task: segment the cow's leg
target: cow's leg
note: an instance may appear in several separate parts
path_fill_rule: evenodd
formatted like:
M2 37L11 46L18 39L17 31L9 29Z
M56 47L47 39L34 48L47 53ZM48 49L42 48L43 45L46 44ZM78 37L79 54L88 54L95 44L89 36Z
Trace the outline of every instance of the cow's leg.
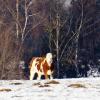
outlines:
M45 79L49 79L47 72L46 70L44 73Z
M52 77L53 72L50 71L52 70L48 70L47 74L50 76L50 79L53 79L53 75Z
M53 79L52 73L50 76L50 79Z
M42 72L38 71L38 75L37 80L40 80L41 78L41 73Z
M35 72L32 70L30 70L30 80L33 80L34 76L36 72Z
M30 80L33 80L34 77L36 72L37 72L36 66L34 67L33 65L30 70Z
M47 74L45 74L45 79L49 79Z

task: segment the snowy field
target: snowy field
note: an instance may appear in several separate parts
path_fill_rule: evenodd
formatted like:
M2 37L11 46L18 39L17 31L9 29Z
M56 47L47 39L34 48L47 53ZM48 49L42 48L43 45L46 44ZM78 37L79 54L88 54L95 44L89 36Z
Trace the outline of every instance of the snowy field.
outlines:
M78 79L62 79L46 80L37 81L35 80L30 81L28 80L11 80L7 81L1 80L0 83L0 100L99 100L100 98L100 78L80 78Z

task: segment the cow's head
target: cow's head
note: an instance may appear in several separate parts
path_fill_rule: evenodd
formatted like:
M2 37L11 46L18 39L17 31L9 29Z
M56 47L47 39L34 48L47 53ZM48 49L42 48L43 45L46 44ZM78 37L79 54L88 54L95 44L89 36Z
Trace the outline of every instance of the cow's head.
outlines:
M49 66L51 66L52 62L53 62L53 58L52 53L47 53L46 56L46 60Z

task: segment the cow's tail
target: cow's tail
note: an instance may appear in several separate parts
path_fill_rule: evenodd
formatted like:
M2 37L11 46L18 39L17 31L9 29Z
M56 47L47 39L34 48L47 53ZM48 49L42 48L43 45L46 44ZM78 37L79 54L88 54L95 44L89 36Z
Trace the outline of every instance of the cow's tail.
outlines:
M37 59L34 59L31 65L30 70L30 80L33 80L33 78L36 72L36 67ZM35 69L35 70L34 71L34 69Z

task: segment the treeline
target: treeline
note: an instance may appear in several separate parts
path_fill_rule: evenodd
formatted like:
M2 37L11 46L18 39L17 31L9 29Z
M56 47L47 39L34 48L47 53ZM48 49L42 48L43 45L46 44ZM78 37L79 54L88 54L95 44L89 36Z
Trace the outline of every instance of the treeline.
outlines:
M100 9L98 5L99 4L99 0L67 0L0 0L0 79L24 79L26 78L23 72L24 71L19 68L19 65L20 61L25 61L25 72L27 72L27 68L30 60L33 56L44 56L48 52L52 52L54 56L55 72L55 76L58 77L62 76L65 70L71 64L75 64L73 65L77 66L78 59L82 59L82 60L86 59L88 62L90 59L94 60L98 57L94 55L99 55L96 51L99 46L99 42L100 34L99 36L100 26L99 28L100 24L99 16L100 18L100 13L98 13Z

